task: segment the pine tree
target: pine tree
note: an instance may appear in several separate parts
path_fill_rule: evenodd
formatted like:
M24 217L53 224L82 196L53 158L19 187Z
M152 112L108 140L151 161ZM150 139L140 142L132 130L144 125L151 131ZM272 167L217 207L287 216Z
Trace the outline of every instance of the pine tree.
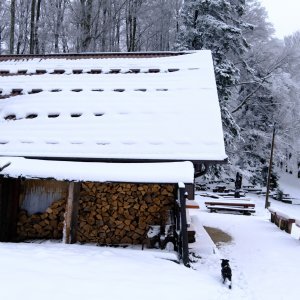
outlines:
M179 34L176 48L182 50L196 50L207 49L212 51L213 58L215 66L215 72L225 134L225 141L228 146L233 146L233 142L235 138L239 137L240 130L230 112L228 108L233 97L233 86L239 82L240 74L240 68L246 67L242 57L243 53L247 50L248 45L243 36L242 29L252 27L241 20L241 17L244 11L245 0L186 0L183 6L181 16L182 23L179 30Z

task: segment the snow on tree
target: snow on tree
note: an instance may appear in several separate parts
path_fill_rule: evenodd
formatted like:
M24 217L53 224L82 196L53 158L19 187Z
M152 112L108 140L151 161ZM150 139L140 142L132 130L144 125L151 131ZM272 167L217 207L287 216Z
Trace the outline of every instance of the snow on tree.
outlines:
M249 47L243 35L243 29L252 27L241 19L244 12L245 1L241 0L188 0L184 2L181 14L182 22L179 31L176 48L182 50L186 49L191 50L208 49L212 51L213 58L215 66L215 71L225 134L225 142L228 150L234 149L240 134L240 129L230 112L230 103L234 96L234 92L233 87L240 81L240 68L244 68L243 54Z
M292 128L299 128L299 116L298 109L296 109L299 96L299 90L291 72L289 65L289 61L298 62L292 51L285 46L282 41L272 38L273 28L266 20L266 12L256 1L252 0L247 7L245 17L247 22L251 22L255 25L253 31L244 33L252 45L251 50L244 54L244 58L247 64L251 66L252 71L241 72L241 82L239 86L236 100L233 104L232 112L237 122L242 129L241 135L244 141L238 144L238 150L235 154L235 163L244 169L251 170L254 179L259 182L263 179L261 173L267 166L270 150L273 126L276 126L276 142L275 161L281 165L287 165L288 158L296 146L295 141L295 130Z

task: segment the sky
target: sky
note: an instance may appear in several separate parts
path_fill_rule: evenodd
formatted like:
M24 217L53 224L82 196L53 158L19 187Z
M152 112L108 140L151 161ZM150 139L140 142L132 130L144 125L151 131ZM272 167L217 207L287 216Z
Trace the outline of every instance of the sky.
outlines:
M300 20L299 16L300 10L300 0L260 0L262 4L267 10L269 15L269 19L271 23L273 23L274 27L276 31L275 35L279 38L283 38L284 36L289 35L300 29Z

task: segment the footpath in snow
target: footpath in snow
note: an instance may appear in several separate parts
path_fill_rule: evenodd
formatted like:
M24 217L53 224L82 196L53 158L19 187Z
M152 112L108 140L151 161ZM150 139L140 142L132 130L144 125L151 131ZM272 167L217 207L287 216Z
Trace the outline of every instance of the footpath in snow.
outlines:
M252 194L247 197L251 197L256 204L256 214L249 216L235 214L215 213L209 213L204 209L193 213L193 217L200 223L205 226L218 228L227 233L233 238L232 242L228 244L220 244L215 255L207 254L202 262L197 263L197 269L201 269L202 265L211 271L212 275L218 276L217 267L220 262L216 257L230 259L233 272L233 288L230 295L226 294L230 299L297 299L300 292L300 288L298 282L298 273L300 266L300 243L296 228L293 228L293 234L290 235L280 229L270 222L270 213L264 209L264 204L265 198ZM289 204L284 204L275 200L271 200L271 207L288 207ZM202 208L204 207L205 198L197 196L197 200ZM300 206L294 208L299 212L300 217ZM226 299L224 295L221 299Z

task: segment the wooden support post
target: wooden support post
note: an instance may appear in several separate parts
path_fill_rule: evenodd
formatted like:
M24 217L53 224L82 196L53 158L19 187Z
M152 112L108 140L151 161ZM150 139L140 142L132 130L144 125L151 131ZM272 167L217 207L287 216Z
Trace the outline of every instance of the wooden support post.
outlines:
M190 267L189 260L188 238L187 227L186 208L185 189L185 185L183 184L179 184L179 195L180 209L181 229L181 238L182 244L181 242L182 252L182 257L183 263L186 267Z
M265 202L265 208L267 209L270 205L269 199L270 183L272 172L273 156L275 140L275 123L273 126L272 142L271 147L271 151L269 165L267 181L267 186Z
M0 184L1 191L0 192L0 242L10 242L14 241L16 237L17 227L17 218L19 202L19 198L21 186L21 181L18 179L13 179L9 178L7 179L2 178Z
M286 230L287 233L291 234L292 230L292 227L296 220L294 219L288 219L288 222Z
M70 182L69 185L68 191L68 195L66 207L64 225L64 229L63 242L67 244L75 243L76 241L77 220L78 218L78 208L79 196L81 184L77 182Z

